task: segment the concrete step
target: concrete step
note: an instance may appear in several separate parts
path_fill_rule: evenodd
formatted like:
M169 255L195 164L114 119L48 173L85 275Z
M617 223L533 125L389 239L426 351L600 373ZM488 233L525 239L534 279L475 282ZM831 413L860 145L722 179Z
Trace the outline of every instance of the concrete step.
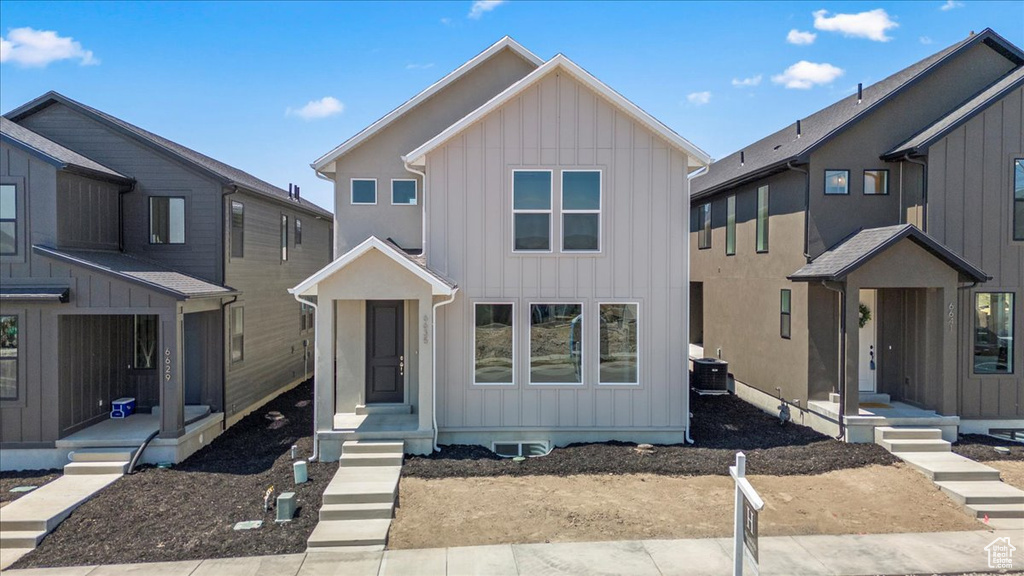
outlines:
M401 470L400 466L376 467L355 466L353 467L340 467L325 490L323 497L323 504L386 503L390 505L394 503Z
M984 465L950 452L919 452L917 453L900 453L899 456L907 463L924 474L935 482L974 481L1000 481L1000 474L998 470Z
M404 442L400 441L357 440L351 440L343 443L343 454L404 454Z
M326 504L320 509L319 516L320 522L328 521L347 520L382 519L391 519L393 514L393 502L350 503L342 504Z
M951 444L943 440L927 439L901 439L895 440L881 439L878 443L892 453L923 452L951 452Z
M307 544L309 548L363 546L386 545L388 531L391 523L391 519L367 519L365 520L345 520L320 522L310 535Z
M412 414L412 406L409 404L371 404L369 405L357 405L355 411L356 415L379 414Z
M125 474L130 461L110 462L103 461L99 462L90 462L72 462L64 467L64 475L94 475Z
M385 549L383 544L377 544L379 545L357 546L326 546L307 548L307 553L341 552L351 553L356 552L381 552Z
M883 393L879 393L859 392L859 403L870 403L891 404L891 398L889 394Z
M343 452L339 462L339 467L401 467L404 455L401 453L345 453L343 447Z
M987 516L994 519L1017 518L1024 519L1024 504L975 504L965 506L965 509L973 516L980 518Z
M935 482L953 501L963 505L1002 504L1024 504L1024 491L999 481L955 481L951 482Z
M8 532L37 531L47 531L49 527L47 519L40 519L36 518L30 519L26 518L12 519L8 519L0 512L0 537Z
M10 531L4 530L0 535L0 548L8 549L15 548L35 548L40 543L47 533L45 530L40 531L34 530L16 530Z
M875 435L875 442L878 443L882 440L910 440L915 439L942 440L942 430L935 428L921 428L883 427L877 427L874 429Z
M79 449L74 451L70 454L72 462L129 462L136 452L137 447L112 447L110 448L93 448Z

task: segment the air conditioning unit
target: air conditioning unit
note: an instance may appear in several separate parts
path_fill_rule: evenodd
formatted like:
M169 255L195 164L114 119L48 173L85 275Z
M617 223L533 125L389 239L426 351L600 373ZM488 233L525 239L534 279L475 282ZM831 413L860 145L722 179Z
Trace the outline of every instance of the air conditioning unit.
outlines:
M693 361L693 377L691 385L699 394L724 394L728 393L728 363L722 360L714 358L701 358Z

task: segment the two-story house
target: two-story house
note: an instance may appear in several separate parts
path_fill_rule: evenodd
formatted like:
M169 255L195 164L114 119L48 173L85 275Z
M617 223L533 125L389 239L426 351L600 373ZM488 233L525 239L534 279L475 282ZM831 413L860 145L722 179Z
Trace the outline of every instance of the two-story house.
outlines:
M294 301L285 290L330 261L331 213L251 175L53 91L8 113L3 119L0 148L0 454L4 469L57 467L67 462L68 452L93 447L138 447L153 431L159 434L143 455L144 461L181 461L240 418L312 372L313 310ZM137 413L124 420L110 418L112 400L134 397Z
M780 396L791 405L793 418L851 441L871 441L875 424L925 424L940 427L949 441L960 431L986 432L995 428L1024 428L1024 354L1016 338L1024 329L1020 308L1024 281L1024 139L1022 104L1024 51L987 29L934 54L716 162L692 181L691 250L691 342L698 346L696 354L728 360L738 394L768 410L778 410Z
M567 442L611 439L666 443L682 443L689 432L686 346L689 174L710 162L706 154L561 54L545 61L506 37L312 164L316 171L336 184L335 261L291 290L299 300L317 306L316 417L321 458L338 459L343 441L354 438L403 438L406 452L427 453L439 443L480 444L508 456L537 453Z

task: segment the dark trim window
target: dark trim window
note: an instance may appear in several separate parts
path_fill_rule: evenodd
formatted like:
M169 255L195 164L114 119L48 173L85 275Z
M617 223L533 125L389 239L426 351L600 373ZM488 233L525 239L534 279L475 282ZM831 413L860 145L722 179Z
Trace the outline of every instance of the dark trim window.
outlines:
M600 171L588 170L563 170L562 175L562 252L598 252L601 248L601 180L602 175Z
M2 315L0 319L0 400L17 400L19 395L19 372L18 368L19 346L19 335L18 316L12 315Z
M303 332L313 329L315 325L314 322L314 313L315 309L310 305L304 303L300 303L300 331Z
M135 348L133 368L139 370L157 369L157 360L159 315L135 315L134 320L134 334Z
M150 198L150 244L169 244L173 245L185 243L185 197L154 196Z
M1014 374L1014 292L998 292L986 293L976 293L974 330L973 363L975 374Z
M874 170L864 170L863 177L863 195L889 195L889 169L876 169Z
M727 197L727 215L726 238L726 255L735 255L736 251L736 195Z
M18 208L17 197L17 187L13 184L1 184L0 189L0 255L14 255L18 252L17 219Z
M241 362L244 358L244 307L239 305L230 307L230 357L232 363Z
M711 249L712 232L711 211L711 202L707 203L697 207L698 249Z
M373 205L377 204L376 187L377 183L376 179L363 179L353 178L351 181L351 204L356 205Z
M1014 162L1014 186L1013 209L1013 228L1014 240L1024 240L1024 158L1017 158Z
M391 201L392 205L417 205L417 181L414 179L391 179L392 195Z
M300 246L302 243L302 223L300 219L296 217L294 224L295 229L294 232L294 242L295 246Z
M545 252L551 250L552 183L552 171L538 171L516 170L513 174L513 251L538 251Z
M782 289L780 299L780 334L783 339L791 339L791 289Z
M583 383L583 309L582 304L562 303L558 304L530 304L530 328L529 339L530 351L529 364L530 372L529 383L545 385L577 385Z
M849 170L825 170L824 191L825 195L844 195L849 194Z
M510 303L475 303L474 308L474 378L473 383L477 385L514 385L514 305Z
M281 247L281 261L288 261L288 215L282 215L281 218L280 237Z
M756 231L756 252L761 253L769 252L769 185L758 187L757 194Z
M230 230L231 250L231 258L244 258L244 207L243 203L236 201L231 201L231 226Z

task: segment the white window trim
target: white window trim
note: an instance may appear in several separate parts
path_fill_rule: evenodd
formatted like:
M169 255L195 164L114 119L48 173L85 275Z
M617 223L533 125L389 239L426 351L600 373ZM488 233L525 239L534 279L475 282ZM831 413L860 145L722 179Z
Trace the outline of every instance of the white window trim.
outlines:
M419 204L418 199L418 183L416 179L412 178L407 179L403 178L391 178L391 205L396 206L416 206ZM394 186L395 182L413 182L414 186L414 197L412 203L396 203L394 200Z
M597 382L599 387L641 387L642 351L642 333L643 323L641 319L641 311L642 309L640 301L598 301L596 313L597 337ZM600 362L600 309L602 305L636 305L636 311L637 331L636 335L637 351L636 360L637 368L636 372L638 381L630 383L601 383Z
M511 244L512 252L518 254L548 254L553 253L554 215L554 203L555 199L554 188L554 170L543 168L529 169L531 168L520 168L518 169L513 169L510 177L511 225ZM518 210L515 208L514 195L515 191L514 187L515 175L518 172L546 172L550 174L550 179L551 185L548 210ZM518 214L549 214L549 248L546 250L528 250L515 248L515 216Z
M473 308L473 327L471 341L471 380L474 386L497 387L515 387L517 380L517 370L516 366L517 352L518 323L516 319L517 307L515 301L471 301ZM512 305L512 382L503 382L499 383L491 382L480 383L475 381L476 371L476 348L475 344L476 330L476 309L477 305Z
M559 205L560 213L560 248L562 253L577 254L601 254L603 250L603 202L604 198L603 187L603 170L599 168L579 168L577 169L562 169L560 175ZM572 172L597 172L599 177L599 205L597 210L569 210L564 208L564 174ZM584 250L566 249L564 245L565 235L564 214L598 214L598 248L595 250Z
M350 178L350 204L357 206L366 206L375 205L378 203L379 191L376 178ZM374 202L371 203L367 202L354 202L354 183L358 181L372 181L374 184Z
M527 303L526 310L527 320L526 324L527 336L527 383L531 386L556 387L578 388L586 386L586 378L587 374L586 363L588 356L586 352L587 345L586 326L586 318L587 312L585 303L581 301L532 301ZM532 337L532 309L534 305L554 306L559 305L580 305L580 316L585 323L581 334L583 341L580 348L581 352L580 363L580 383L562 382L532 382L532 346L530 345Z

